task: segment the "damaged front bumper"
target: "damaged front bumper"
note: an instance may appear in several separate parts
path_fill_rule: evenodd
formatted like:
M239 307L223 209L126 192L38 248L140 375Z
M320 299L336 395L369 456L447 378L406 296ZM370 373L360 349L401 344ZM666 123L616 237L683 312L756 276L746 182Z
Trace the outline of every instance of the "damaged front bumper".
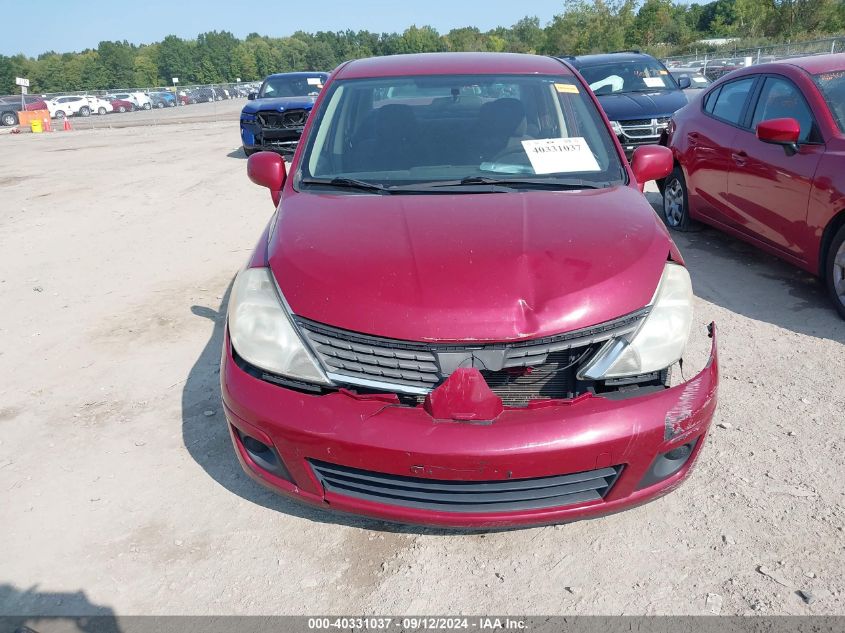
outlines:
M404 523L483 528L555 523L611 513L650 501L674 489L686 478L702 448L717 404L718 366L715 327L710 325L711 351L705 369L683 384L644 395L617 400L589 395L536 407L506 408L491 422L479 423L435 420L423 406L403 406L388 397L360 396L342 390L324 395L310 395L265 382L244 372L233 358L228 336L224 346L221 379L224 406L237 456L246 472L260 483L289 496L317 506Z
M248 150L261 150L274 151L282 153L293 153L301 137L305 124L291 127L271 127L265 126L256 118L249 120L241 119L241 136L243 147Z

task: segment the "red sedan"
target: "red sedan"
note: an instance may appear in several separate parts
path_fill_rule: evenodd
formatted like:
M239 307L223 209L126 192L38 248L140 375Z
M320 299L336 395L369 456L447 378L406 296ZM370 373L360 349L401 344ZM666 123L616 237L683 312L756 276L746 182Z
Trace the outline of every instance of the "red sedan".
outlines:
M110 102L114 110L112 111L121 113L134 111L136 108L135 104L129 101L118 99L111 99Z
M247 266L238 275L231 291L221 370L223 403L236 453L247 473L272 489L317 506L409 523L483 527L559 522L608 513L649 501L679 486L700 453L715 410L718 374L714 332L709 362L686 382L670 383L670 373L682 357L692 323L692 292L689 274L666 229L641 192L643 182L668 176L672 152L656 145L637 148L630 166L591 90L571 67L557 59L526 55L456 54L388 56L348 62L336 70L318 97L289 170L276 153L258 152L248 159L250 179L269 188L276 209Z
M664 207L666 223L673 228L685 231L694 220L707 223L778 256L822 278L839 313L845 318L845 53L787 60L743 69L719 80L699 99L676 113L669 127L669 145L675 156L675 169L664 184Z

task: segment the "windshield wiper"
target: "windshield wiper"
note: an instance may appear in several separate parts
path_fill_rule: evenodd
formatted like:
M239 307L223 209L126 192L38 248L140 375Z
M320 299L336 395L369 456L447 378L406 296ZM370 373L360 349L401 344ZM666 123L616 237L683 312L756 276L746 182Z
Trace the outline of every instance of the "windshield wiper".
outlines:
M300 184L309 185L316 185L359 190L364 191L383 193L390 193L389 189L380 184L344 177L337 177L331 179L309 178L303 178Z
M518 178L498 178L483 176L469 176L453 183L432 183L432 186L467 185L492 185L509 187L513 188L532 187L566 190L603 188L611 184L607 182L590 182L580 179Z

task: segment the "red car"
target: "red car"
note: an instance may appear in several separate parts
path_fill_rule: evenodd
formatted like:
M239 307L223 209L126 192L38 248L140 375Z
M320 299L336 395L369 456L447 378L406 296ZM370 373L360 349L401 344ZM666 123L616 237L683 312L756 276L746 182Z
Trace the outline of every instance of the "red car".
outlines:
M276 209L247 266L238 275L231 291L221 370L223 402L235 450L246 472L272 489L317 506L415 524L484 527L560 522L622 510L665 494L683 481L701 450L716 406L717 370L715 338L704 370L672 387L668 376L683 354L693 318L690 277L667 230L640 191L643 182L668 176L672 152L656 145L637 148L630 166L588 86L565 61L528 55L456 53L383 57L349 62L336 69L318 98L289 169L276 153L258 152L247 160L250 179L269 188Z
M774 254L822 278L839 313L845 318L845 53L787 60L742 69L719 80L700 98L676 113L670 125L668 143L675 157L675 170L663 184L665 220L670 227L685 231L693 220L709 224Z
M135 104L129 101L118 99L113 99L109 101L113 107L113 111L122 113L127 112L133 112L136 108Z

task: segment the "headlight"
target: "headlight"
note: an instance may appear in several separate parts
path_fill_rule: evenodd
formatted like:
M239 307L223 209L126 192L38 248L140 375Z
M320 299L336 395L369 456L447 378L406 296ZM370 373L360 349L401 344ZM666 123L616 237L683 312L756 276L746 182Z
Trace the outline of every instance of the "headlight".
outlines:
M618 121L610 121L611 127L613 131L617 136L621 136L623 135L623 131L622 127Z
M251 364L270 372L309 382L327 385L331 384L308 351L296 331L278 295L271 271L267 268L249 268L240 272L234 283L229 303L228 318L230 336L233 347L242 358Z
M257 117L253 114L243 113L241 115L241 121L244 122L252 122L256 121Z
M667 263L651 305L651 311L639 328L629 340L620 338L609 341L581 373L582 377L593 380L640 375L662 370L677 362L682 357L690 331L692 319L692 291L689 273L685 267L672 263Z

